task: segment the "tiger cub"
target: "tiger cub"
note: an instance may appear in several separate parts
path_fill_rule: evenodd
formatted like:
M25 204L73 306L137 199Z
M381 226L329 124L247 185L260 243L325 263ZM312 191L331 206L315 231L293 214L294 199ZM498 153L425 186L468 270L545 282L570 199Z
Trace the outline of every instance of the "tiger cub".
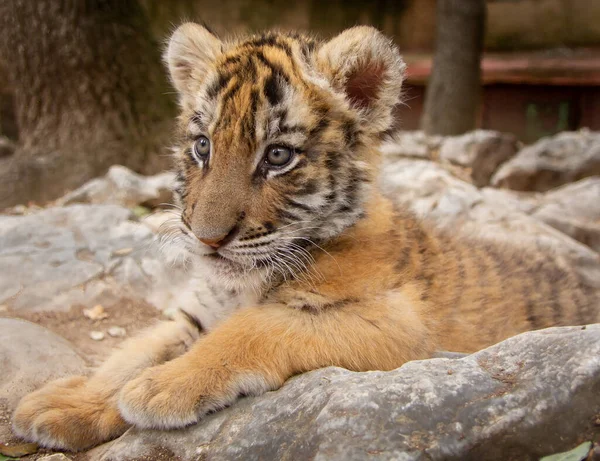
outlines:
M199 320L200 315L190 307L180 321L165 322L129 342L90 377L73 377L53 382L22 399L14 415L14 430L20 436L49 447L79 450L118 436L131 424L143 428L179 428L199 421L208 412L230 405L242 394L257 395L280 387L292 375L332 365L357 371L394 369L411 360L428 358L437 349L472 352L523 331L557 325L581 324L600 321L598 292L575 273L555 266L543 253L522 254L474 241L463 241L425 225L407 211L396 209L378 190L376 183L380 160L379 143L391 126L393 107L399 102L405 66L394 44L372 27L354 27L323 43L301 34L271 32L236 41L223 41L201 25L187 22L174 32L164 57L181 100L176 158L182 219L178 235L190 254L209 269L208 285L219 294L228 317L211 325Z

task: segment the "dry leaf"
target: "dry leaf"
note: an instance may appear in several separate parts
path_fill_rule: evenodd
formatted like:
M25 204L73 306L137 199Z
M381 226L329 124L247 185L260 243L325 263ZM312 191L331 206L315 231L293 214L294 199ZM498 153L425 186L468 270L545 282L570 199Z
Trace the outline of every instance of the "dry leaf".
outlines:
M108 318L108 313L103 309L105 308L101 305L99 304L91 308L85 309L83 311L84 316L92 320L100 320Z
M21 457L27 455L32 454L37 452L39 448L37 444L33 443L23 443L21 444L8 445L6 444L0 444L0 454L10 457Z

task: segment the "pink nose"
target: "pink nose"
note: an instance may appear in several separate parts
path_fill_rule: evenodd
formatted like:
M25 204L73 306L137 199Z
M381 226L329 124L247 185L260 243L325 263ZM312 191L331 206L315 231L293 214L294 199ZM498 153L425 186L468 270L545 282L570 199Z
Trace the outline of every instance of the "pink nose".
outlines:
M216 238L209 238L198 236L198 240L203 243L215 249L217 249L234 239L237 234L240 228L236 225L231 228L228 232Z
M219 248L223 243L226 237L226 235L216 239L204 239L200 238L199 240L203 243L215 249Z

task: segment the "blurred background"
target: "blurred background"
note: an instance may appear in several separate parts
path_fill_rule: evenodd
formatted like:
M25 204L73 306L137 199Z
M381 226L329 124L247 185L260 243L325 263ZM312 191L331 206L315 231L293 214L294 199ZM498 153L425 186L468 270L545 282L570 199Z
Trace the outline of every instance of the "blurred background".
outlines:
M327 38L355 24L372 24L395 40L409 65L404 104L398 108L398 130L424 130L429 134L457 135L479 127L513 134L525 144L562 131L583 128L600 130L600 2L595 0L330 0L283 1L271 0L5 0L0 3L0 208L33 201L42 203L56 198L89 179L104 174L110 165L120 164L147 175L169 167L167 151L172 120L176 113L175 96L166 78L159 54L170 31L183 20L203 21L217 33L224 36L272 28L309 30Z

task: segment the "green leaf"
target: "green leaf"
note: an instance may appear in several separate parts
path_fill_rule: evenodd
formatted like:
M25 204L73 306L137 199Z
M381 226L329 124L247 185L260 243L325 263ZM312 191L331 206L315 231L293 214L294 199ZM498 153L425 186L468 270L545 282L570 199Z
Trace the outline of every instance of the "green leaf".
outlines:
M16 458L10 458L5 456L1 454L0 455L0 461L3 461L16 460Z
M592 442L585 442L570 451L555 454L544 457L539 460L541 461L585 461L587 457L592 446Z

